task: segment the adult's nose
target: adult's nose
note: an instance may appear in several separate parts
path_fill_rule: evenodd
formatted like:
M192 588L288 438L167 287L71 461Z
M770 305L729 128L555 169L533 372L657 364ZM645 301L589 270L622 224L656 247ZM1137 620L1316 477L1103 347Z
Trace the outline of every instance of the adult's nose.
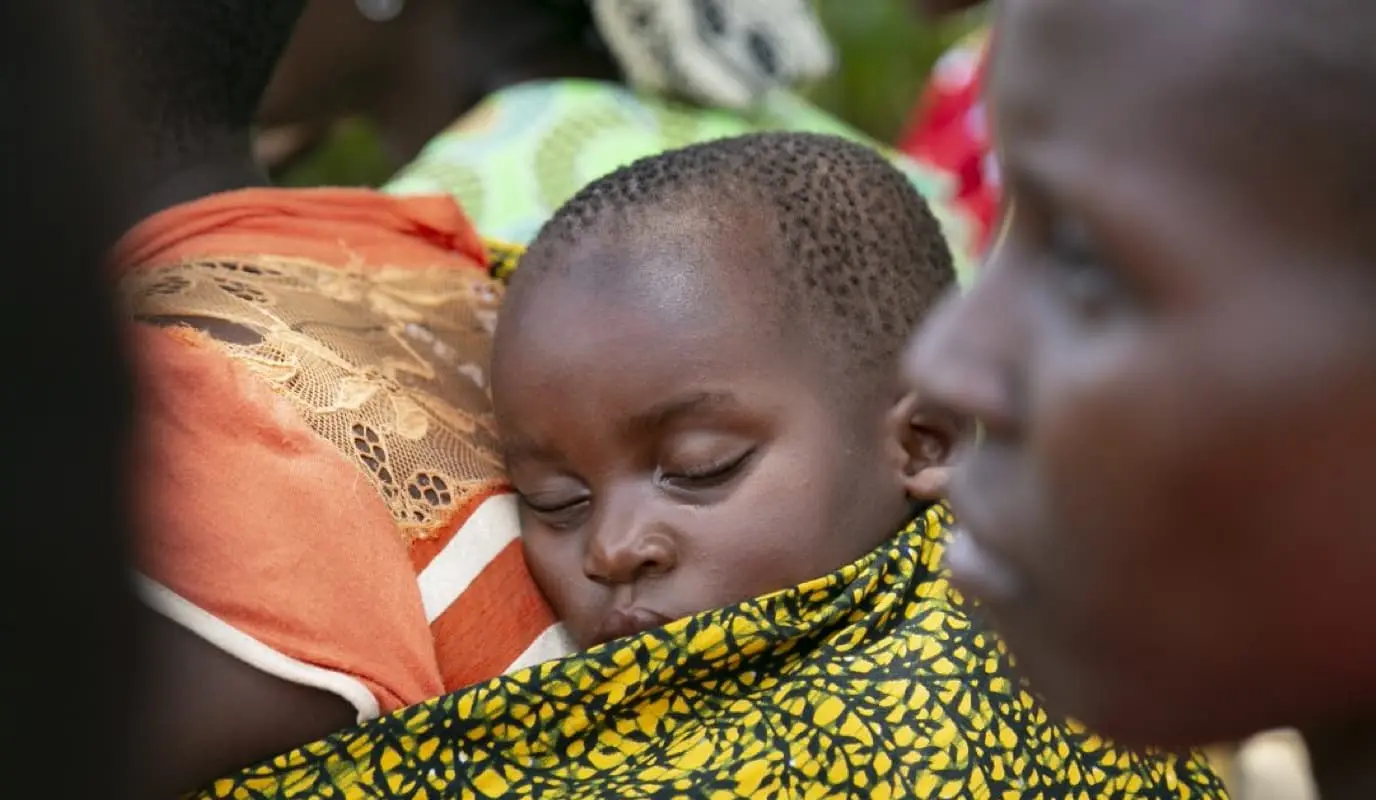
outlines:
M950 294L914 334L903 357L902 370L905 383L925 401L978 422L987 434L1010 434L1017 428L1021 403L1020 365L1028 341L1017 276L1010 274L1000 254L986 263L967 291Z

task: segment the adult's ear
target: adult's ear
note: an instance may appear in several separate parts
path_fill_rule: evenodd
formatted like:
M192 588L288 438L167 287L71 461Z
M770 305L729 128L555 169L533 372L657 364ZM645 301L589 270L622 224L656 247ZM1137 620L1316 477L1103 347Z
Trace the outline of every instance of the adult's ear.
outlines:
M970 422L951 412L923 403L916 393L907 392L891 407L886 420L887 448L898 478L908 495L914 500L932 502L945 498L949 466L952 454L961 437L971 430Z

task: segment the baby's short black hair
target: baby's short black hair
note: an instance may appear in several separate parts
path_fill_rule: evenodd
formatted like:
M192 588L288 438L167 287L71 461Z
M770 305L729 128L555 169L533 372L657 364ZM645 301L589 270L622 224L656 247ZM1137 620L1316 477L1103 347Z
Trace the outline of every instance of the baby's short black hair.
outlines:
M512 278L514 291L548 271L561 269L561 254L613 224L622 227L666 210L685 207L729 209L732 214L761 214L775 228L783 257L749 265L772 271L754 284L772 295L766 299L775 311L809 326L814 339L845 368L877 368L890 373L910 333L938 299L957 282L952 257L936 217L908 178L882 155L869 147L830 135L773 132L715 140L639 160L590 184L564 205L541 230Z
M168 144L188 149L206 134L247 133L276 66L305 7L305 0L100 0L98 15L113 41L115 55L124 68L125 98L141 128Z

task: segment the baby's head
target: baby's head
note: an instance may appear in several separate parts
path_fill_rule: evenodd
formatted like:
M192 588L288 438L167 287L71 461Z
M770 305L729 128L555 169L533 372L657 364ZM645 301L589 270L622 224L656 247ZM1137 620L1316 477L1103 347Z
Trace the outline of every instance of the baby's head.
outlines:
M873 549L905 522L914 502L934 499L937 474L957 433L955 421L931 412L899 389L896 363L907 333L955 280L949 251L926 204L900 172L873 151L837 138L802 134L761 134L707 143L636 162L590 185L562 208L536 238L512 281L494 344L493 396L512 480L522 499L523 536L530 569L582 647L820 577Z

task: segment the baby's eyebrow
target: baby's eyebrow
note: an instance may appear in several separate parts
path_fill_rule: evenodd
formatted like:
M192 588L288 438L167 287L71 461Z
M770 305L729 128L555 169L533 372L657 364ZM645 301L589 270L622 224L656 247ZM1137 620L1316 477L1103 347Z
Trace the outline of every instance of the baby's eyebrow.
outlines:
M631 426L639 429L654 430L662 427L680 417L700 412L707 408L737 404L737 399L733 394L726 392L703 391L678 396L654 405L642 412L635 414L630 421Z

